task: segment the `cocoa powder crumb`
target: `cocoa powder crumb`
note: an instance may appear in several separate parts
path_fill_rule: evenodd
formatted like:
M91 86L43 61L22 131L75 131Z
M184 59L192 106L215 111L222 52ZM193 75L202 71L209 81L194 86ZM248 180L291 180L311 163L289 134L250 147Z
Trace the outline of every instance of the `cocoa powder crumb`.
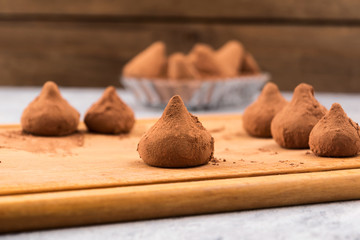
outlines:
M304 154L309 155L312 153L310 151L305 151L307 152Z

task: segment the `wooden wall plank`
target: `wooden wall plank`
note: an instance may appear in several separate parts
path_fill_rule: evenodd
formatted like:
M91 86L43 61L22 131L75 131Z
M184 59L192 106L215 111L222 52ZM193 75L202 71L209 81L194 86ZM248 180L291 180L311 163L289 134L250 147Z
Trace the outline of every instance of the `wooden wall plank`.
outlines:
M211 18L246 18L277 19L281 18L300 19L317 19L340 20L360 20L360 2L355 0L321 0L307 1L285 0L218 0L209 2L205 0L192 1L192 0L177 1L159 0L140 0L136 1L128 0L79 0L75 1L67 0L56 0L52 1L42 0L35 0L31 1L21 0L0 0L0 15L22 15L26 14L41 15L64 15L107 16L130 16L134 17L138 16L163 17L179 17L186 18L190 17Z
M28 22L0 22L0 85L39 85L48 80L54 80L61 85L72 86L105 86L111 84L117 84L118 76L124 63L155 40L164 40L168 46L169 53L176 51L188 51L194 43L205 42L217 47L230 39L239 39L254 55L263 69L271 73L275 82L284 90L292 90L299 82L307 82L313 84L317 90L332 91L353 92L360 91L360 67L360 46L357 41L360 37L360 27L332 27L243 25L154 23L144 24L118 23Z

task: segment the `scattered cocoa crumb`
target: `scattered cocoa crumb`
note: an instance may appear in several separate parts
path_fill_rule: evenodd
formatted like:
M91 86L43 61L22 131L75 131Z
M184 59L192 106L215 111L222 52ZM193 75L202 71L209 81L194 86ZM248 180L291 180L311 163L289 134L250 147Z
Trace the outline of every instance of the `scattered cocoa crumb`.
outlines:
M234 165L236 162L233 162Z
M217 163L220 161L215 157L212 157L210 161L210 162Z
M223 159L223 162L226 162L226 159Z
M251 163L256 163L256 161L251 161Z
M259 148L257 149L261 152L269 152L270 150L266 148Z
M225 126L223 126L221 127L207 130L211 133L215 133L220 132L224 130L225 130Z
M302 162L300 162L300 164L305 164Z
M307 152L304 154L309 155L312 153L310 151L305 151Z

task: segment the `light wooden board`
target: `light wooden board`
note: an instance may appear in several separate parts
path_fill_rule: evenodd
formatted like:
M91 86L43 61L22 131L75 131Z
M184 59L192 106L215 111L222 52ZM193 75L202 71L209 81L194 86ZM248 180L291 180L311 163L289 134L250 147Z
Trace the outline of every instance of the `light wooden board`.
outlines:
M241 115L231 116L204 116L199 118L215 139L215 157L219 160L200 167L184 169L166 169L147 166L139 157L135 147L141 136L156 120L138 120L131 134L122 136L99 135L86 133L84 129L75 135L59 138L35 137L23 134L18 125L2 126L0 130L0 232L92 224L104 222L124 221L184 215L298 204L317 202L355 199L360 197L358 191L352 191L360 186L360 157L346 158L320 158L315 156L308 150L288 150L280 148L272 139L258 139L249 137L242 129Z

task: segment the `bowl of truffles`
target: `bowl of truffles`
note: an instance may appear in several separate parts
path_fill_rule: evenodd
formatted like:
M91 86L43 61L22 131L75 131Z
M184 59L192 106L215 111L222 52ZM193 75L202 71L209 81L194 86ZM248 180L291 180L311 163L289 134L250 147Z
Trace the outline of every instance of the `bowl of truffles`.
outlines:
M270 78L270 74L262 72L252 54L245 50L244 46L238 41L231 40L215 51L210 45L200 43L193 46L188 54L177 52L167 56L165 43L161 42L155 42L143 51L130 60L124 67L122 72L121 81L125 88L129 89L142 104L147 106L163 108L172 96L177 95L181 96L186 106L191 109L212 109L226 106L245 105L251 102L265 84Z

